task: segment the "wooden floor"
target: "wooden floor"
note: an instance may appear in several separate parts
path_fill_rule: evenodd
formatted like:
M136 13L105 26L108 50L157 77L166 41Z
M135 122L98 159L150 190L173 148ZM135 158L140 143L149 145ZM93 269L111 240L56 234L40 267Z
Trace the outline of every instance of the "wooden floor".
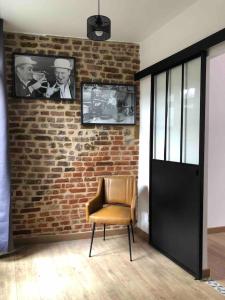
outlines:
M129 258L127 236L121 236L108 237L105 242L100 238L95 238L93 246L93 257L89 258L88 255L90 240L78 240L45 244L32 245L10 258L5 258L0 260L0 300L48 300L69 299L73 300L80 299L103 300L112 299L118 300L122 299L127 300L158 300L166 299L181 300L185 299L190 300L224 299L225 298L205 283L196 280L168 259L153 249L145 242L136 236L136 241L133 247L133 255L134 261L130 263Z
M225 232L221 233L208 234L208 262L211 273L211 278L217 281L223 285L224 287L225 285Z

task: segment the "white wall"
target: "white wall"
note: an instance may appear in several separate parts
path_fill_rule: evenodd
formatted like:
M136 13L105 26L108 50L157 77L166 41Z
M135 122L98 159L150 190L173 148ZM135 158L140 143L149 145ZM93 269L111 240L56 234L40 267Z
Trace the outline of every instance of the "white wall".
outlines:
M214 33L225 27L225 0L200 0L191 6L160 29L143 41L140 45L140 49L141 69L145 68L161 60ZM141 110L145 109L150 110L150 94L148 102L144 92L148 84L150 85L150 79L147 84L146 79L144 79L145 83L141 83L141 96L140 100ZM207 268L207 233L206 228L208 220L204 219L203 248L203 268ZM148 194L140 196L139 203L142 202L139 206L139 211L138 213L139 217L148 213L148 206L141 204L147 203L148 199L144 200ZM140 146L141 150L146 141L146 136L145 132L149 132L149 128L147 129L146 127L141 126L140 131ZM149 166L148 156L145 152L145 166L140 161L139 170L139 175ZM147 232L148 224L146 224L147 220L145 216L144 220L140 220L138 225ZM139 178L139 192L141 187L145 185L143 178ZM207 204L204 204L204 217L208 216L206 212ZM140 159L142 156L142 152L140 152ZM205 197L206 202L207 197Z
M160 29L146 39L141 44L141 69L142 69L167 57L204 38L225 27L225 0L200 0L191 6Z
M208 227L216 227L225 226L225 183L224 185L225 177L225 101L225 46L223 42L223 48L219 49L223 52L218 54L213 51L218 49L211 49L208 61L208 68L209 72L208 85L209 114L208 127L208 141L207 145L208 149L208 172L207 185L208 207Z
M137 226L148 234L149 226L148 220L149 214L148 215L149 209L149 153L150 131L150 81L151 83L150 76L143 79L140 86L141 93L140 98L141 96L140 115L140 142L141 140L139 151L139 157L138 192L138 221Z

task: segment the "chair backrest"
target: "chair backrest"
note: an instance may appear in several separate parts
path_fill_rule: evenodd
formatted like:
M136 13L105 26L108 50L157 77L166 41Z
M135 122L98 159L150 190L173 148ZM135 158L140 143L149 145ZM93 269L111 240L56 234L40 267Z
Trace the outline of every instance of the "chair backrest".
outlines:
M110 176L112 177L108 177L104 178L104 197L105 203L110 204L115 203L127 205L130 205L133 195L136 182L136 180L134 176Z

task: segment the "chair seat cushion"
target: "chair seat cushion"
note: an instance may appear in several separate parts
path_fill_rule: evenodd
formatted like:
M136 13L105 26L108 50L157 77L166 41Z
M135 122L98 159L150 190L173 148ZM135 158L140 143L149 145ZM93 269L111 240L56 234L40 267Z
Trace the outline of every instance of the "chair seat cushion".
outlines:
M130 224L131 220L131 209L132 208L118 205L109 205L105 207L104 207L98 211L90 215L89 219L91 222L104 224L108 224L123 225Z

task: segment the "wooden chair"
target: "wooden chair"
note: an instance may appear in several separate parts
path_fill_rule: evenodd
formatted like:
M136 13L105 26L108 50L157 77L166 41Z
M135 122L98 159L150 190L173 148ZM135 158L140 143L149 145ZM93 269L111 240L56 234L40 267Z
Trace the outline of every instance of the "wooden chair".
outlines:
M127 225L128 237L130 256L130 261L132 261L131 245L130 236L130 226L132 231L133 243L134 241L133 224L135 223L136 195L136 178L133 176L112 176L110 177L100 178L96 196L92 199L86 204L86 216L87 222L93 223L92 232L91 242L89 256L90 258L91 256L92 247L96 223L104 224L104 241L105 239L105 229L106 225Z

